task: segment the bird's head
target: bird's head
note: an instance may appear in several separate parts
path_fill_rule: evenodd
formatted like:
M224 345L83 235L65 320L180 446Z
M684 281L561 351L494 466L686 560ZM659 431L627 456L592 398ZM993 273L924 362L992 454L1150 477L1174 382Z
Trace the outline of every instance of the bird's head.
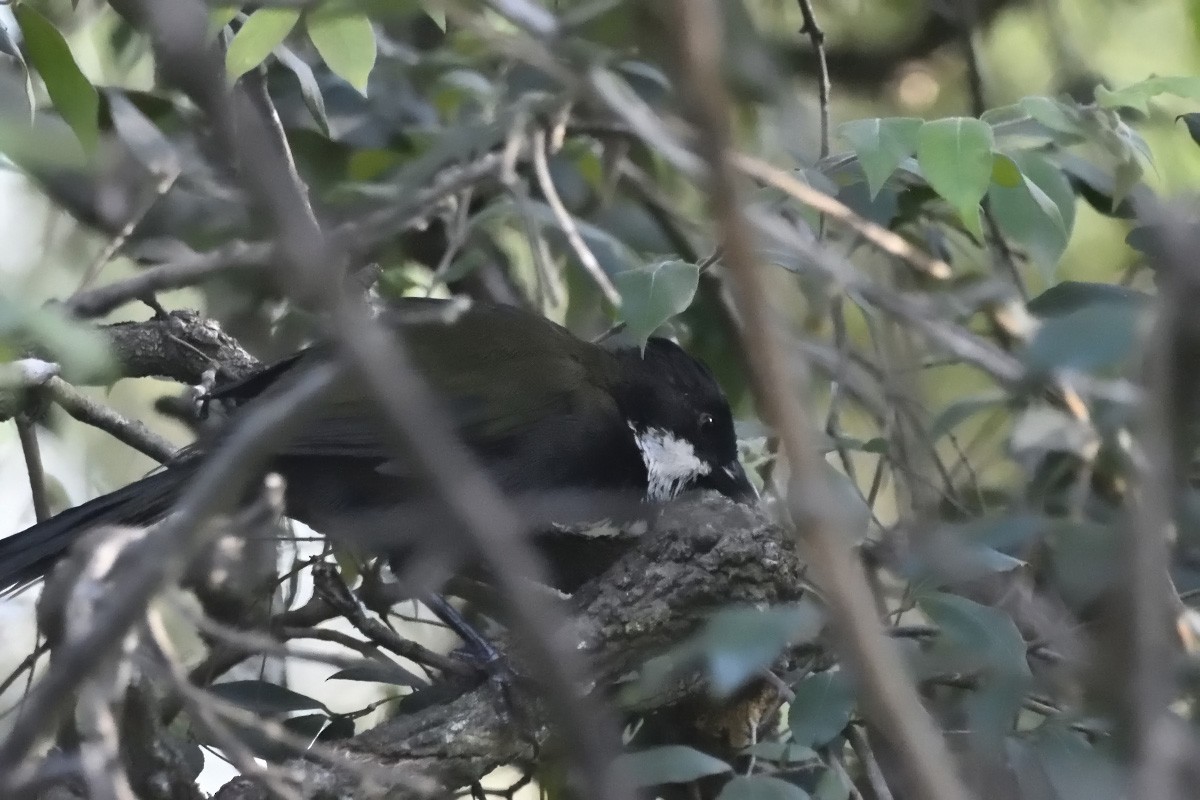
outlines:
M656 501L668 500L689 489L713 489L739 502L752 501L758 495L738 459L736 435L728 401L710 370L671 341L652 337L644 349L621 350L617 354L622 364L622 385L618 401L645 465L648 481L647 498Z

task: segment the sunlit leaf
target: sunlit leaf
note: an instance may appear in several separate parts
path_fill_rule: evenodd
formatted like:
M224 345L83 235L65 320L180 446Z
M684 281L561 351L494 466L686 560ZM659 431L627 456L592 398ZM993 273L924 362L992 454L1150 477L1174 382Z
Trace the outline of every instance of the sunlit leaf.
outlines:
M989 186L993 170L993 138L990 126L978 119L959 117L933 121L924 124L919 131L917 158L923 173L930 186L958 212L967 228L978 236L983 236L978 206Z
M80 70L62 34L28 3L19 3L12 9L23 35L30 64L42 78L51 101L75 134L86 153L90 153L95 149L99 135L99 97L96 90Z
M369 76L376 60L377 50L375 34L369 19L365 14L336 11L306 13L305 21L309 38L330 70L353 86L361 94L366 95Z
M256 10L248 17L231 41L226 53L226 69L228 77L232 81L258 66L283 42L299 20L300 12L297 8L273 7Z

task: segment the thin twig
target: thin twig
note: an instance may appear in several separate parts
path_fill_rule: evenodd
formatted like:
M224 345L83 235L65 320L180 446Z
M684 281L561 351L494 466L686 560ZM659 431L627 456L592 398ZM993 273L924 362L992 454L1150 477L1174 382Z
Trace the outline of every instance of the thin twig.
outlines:
M154 43L158 66L166 80L181 89L209 118L216 140L238 159L243 184L275 231L279 283L295 298L326 307L340 353L380 413L387 442L410 454L435 494L464 527L470 545L490 571L512 622L514 635L538 669L548 709L563 738L563 744L591 795L599 800L625 800L632 792L621 771L611 764L617 752L615 724L602 704L579 693L589 682L582 654L560 642L557 634L569 625L561 609L549 604L528 585L544 571L523 534L521 520L473 456L464 449L443 408L413 364L402 342L375 322L361 297L344 294L330 279L346 256L303 211L302 189L290 178L281 150L289 145L273 136L243 97L227 91L221 54L206 43L208 20L202 5L179 1L113 0L136 19L144 20ZM4 764L4 749L0 747L0 775Z
M825 35L818 23L810 0L797 0L804 22L800 32L808 36L812 44L817 63L818 95L820 122L820 155L822 159L828 156L830 151L830 102L831 84L826 54L824 45Z
M128 419L113 409L88 397L60 378L52 377L41 387L46 395L75 419L103 430L124 443L161 463L169 461L179 448L148 429L142 422Z
M18 415L15 420L27 470L36 521L40 523L49 518L50 511L45 481L45 476L35 424L22 415Z
M614 306L619 308L621 301L620 294L581 235L579 229L555 188L548 164L546 136L545 131L539 127L532 132L532 157L535 174L540 188L552 212L568 243L583 267L604 296Z
M315 368L274 398L263 400L240 416L228 437L207 457L205 465L188 485L172 513L139 547L140 556L133 559L121 585L122 591L97 613L89 633L55 652L55 658L43 679L35 686L0 747L0 775L15 780L25 757L70 701L74 688L85 678L98 657L110 652L123 640L126 632L142 617L151 599L164 586L183 575L187 567L223 529L202 524L212 512L232 501L243 488L248 475L252 474L318 401L341 374L332 366Z
M984 78L974 37L977 15L975 0L969 0L958 5L959 21L962 45L966 69L971 114L979 118L987 109ZM989 198L985 197L980 203L994 262L1008 278L1023 300L1027 301L1029 297L1013 253L1000 228Z
M685 90L700 132L699 150L710 167L710 199L732 273L746 344L754 369L754 381L768 419L775 428L791 468L792 485L787 501L796 529L811 553L813 572L827 599L833 624L849 664L860 685L866 713L900 751L919 794L931 800L958 800L970 796L955 773L946 744L912 687L894 644L883 635L867 582L844 537L829 526L828 492L823 491L825 466L806 419L791 396L796 386L770 320L749 226L740 205L736 169L771 178L777 170L761 170L753 160L731 155L732 135L729 104L720 67L723 55L718 13L712 2L701 0L673 0L671 21L665 28L671 33Z
M333 566L324 561L313 566L314 591L324 600L334 608L359 631L377 645L413 662L435 668L447 675L472 675L477 672L474 667L430 650L411 640L406 639L378 620L368 617L361 603L351 592Z
M893 795L884 775L864 732L854 725L850 725L848 729L850 743L863 769L864 774L876 800L893 800Z
M146 629L161 661L160 669L189 709L191 719L207 734L242 775L253 777L260 781L266 790L280 800L301 800L300 794L285 783L275 770L259 765L253 754L231 729L219 719L203 694L189 683L180 659L176 653L166 626L159 610L152 608L147 615Z
M75 295L86 290L125 243L158 200L169 191L181 173L177 165L175 168L160 176L153 189L132 213L118 232L108 240L98 255L88 266L76 290Z
M948 264L919 250L902 237L860 216L838 200L800 181L789 174L753 156L741 153L732 153L729 160L737 170L758 181L774 188L853 230L875 247L900 259L919 272L939 280L949 279L954 273Z

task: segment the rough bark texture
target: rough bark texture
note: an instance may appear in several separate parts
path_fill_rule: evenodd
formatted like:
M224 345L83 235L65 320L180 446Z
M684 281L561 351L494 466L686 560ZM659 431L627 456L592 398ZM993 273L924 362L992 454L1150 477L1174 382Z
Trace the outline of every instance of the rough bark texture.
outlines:
M122 322L101 327L102 332L109 338L122 375L126 377L162 377L189 384L198 384L206 371L216 369L226 377L235 378L245 374L259 362L248 353L214 321L189 310L180 310L142 322Z
M666 509L651 534L600 578L584 586L571 599L578 624L570 635L593 656L599 686L605 686L691 633L710 611L732 603L767 604L798 600L803 591L803 565L788 537L758 512L711 494L684 500ZM438 796L477 780L499 765L529 762L552 738L536 699L519 694L509 709L489 682L450 701L401 716L339 744L339 749L363 770L340 769L299 759L286 765L291 780L304 800L391 798ZM253 780L239 778L222 787L215 800L267 800L269 792ZM662 706L679 701L679 695L657 698ZM517 670L536 675L535 664Z

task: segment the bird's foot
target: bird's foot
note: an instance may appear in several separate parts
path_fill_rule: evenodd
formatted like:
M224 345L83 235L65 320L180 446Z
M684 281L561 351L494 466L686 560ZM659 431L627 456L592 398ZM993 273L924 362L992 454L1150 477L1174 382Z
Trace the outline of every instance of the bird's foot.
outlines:
M460 612L441 595L430 595L423 600L432 613L463 640L464 646L458 652L484 675L500 701L498 710L505 718L515 721L521 717L515 694L518 677L512 668L506 656L483 634L478 631Z

